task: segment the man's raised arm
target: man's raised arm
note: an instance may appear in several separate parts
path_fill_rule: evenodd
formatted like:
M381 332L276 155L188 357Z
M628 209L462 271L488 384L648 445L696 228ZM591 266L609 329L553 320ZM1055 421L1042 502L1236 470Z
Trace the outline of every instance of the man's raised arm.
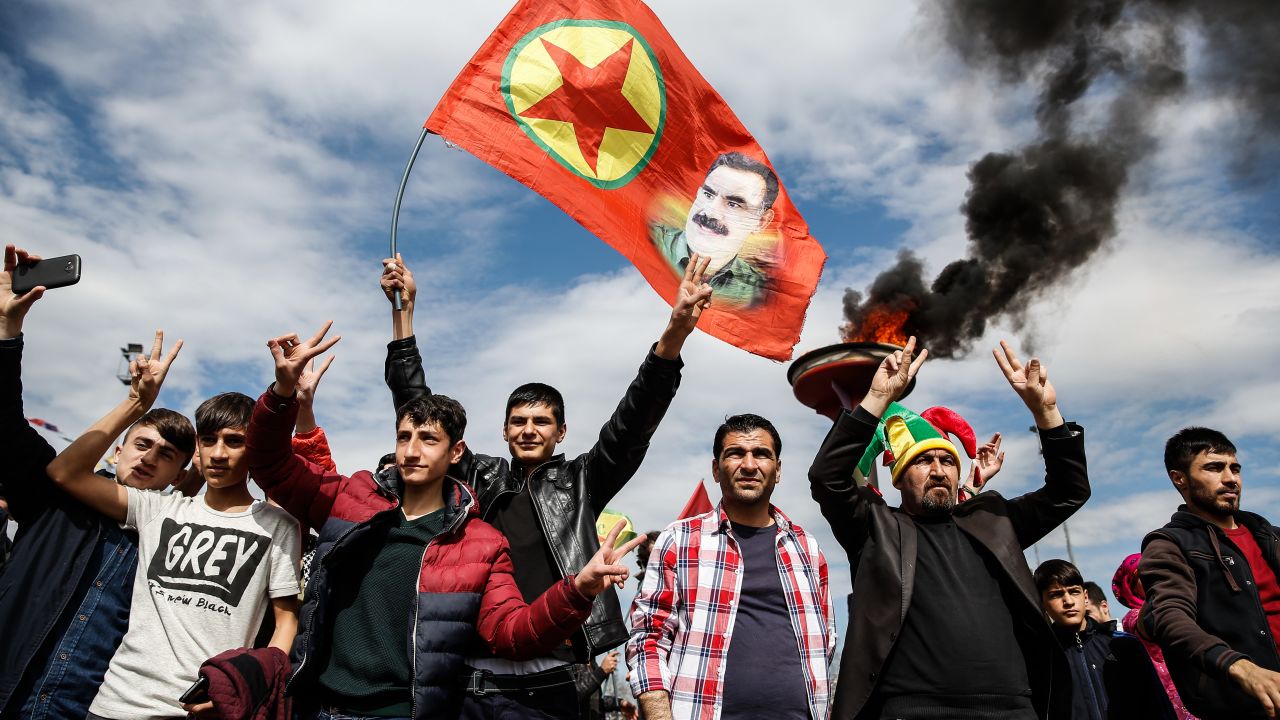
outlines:
M1026 549L1064 522L1087 501L1090 495L1083 440L1083 429L1078 425L1066 423L1057 406L1056 390L1048 380L1048 370L1038 358L1033 358L1024 366L1006 341L1001 341L1000 348L993 351L996 361L1011 387L1032 413L1040 439L1046 470L1045 485L1039 489L1009 501L1007 511L1022 548Z
M398 252L396 258L383 259L383 271L380 281L381 288L391 303L392 323L392 339L388 346L388 352L385 365L385 381L392 393L394 409L398 409L406 403L418 397L432 393L426 383L421 355L416 343L413 324L413 316L416 299L416 283L411 272ZM401 309L397 310L394 305L394 299L398 294L401 300Z
M324 339L331 325L331 321L305 342L294 332L268 341L275 365L275 382L260 397L254 408L246 434L246 453L251 475L268 496L301 522L318 529L327 520L343 477L335 471L328 471L294 454L291 439L298 411L297 387L314 357L322 354L339 341L340 337Z
M891 403L900 398L927 358L928 350L915 354L916 339L911 337L903 349L887 356L876 370L870 388L860 404L851 411L843 411L824 440L809 470L811 492L841 545L851 554L858 552L867 535L869 502L882 502L874 490L857 486L854 471L872 439L880 419Z
M178 340L167 355L163 354L163 331L157 330L150 356L139 356L129 364L131 383L127 397L106 415L95 423L50 463L47 469L48 475L66 492L104 515L120 522L126 521L129 507L128 494L124 486L95 473L95 466L110 448L113 441L149 410L155 402L168 371L182 346L182 341Z
M594 510L598 513L637 471L648 449L649 441L664 416L679 386L681 366L680 353L687 338L693 331L703 311L710 306L713 289L706 281L706 272L711 259L692 254L679 287L667 325L612 415L602 428L597 442L582 458L586 479L590 486Z
M28 423L23 408L21 373L23 345L22 329L25 316L33 303L41 297L45 288L38 287L20 296L12 292L12 277L18 265L41 259L9 244L5 249L3 271L0 275L0 457L5 458L6 468L0 480L0 494L7 499L10 513L20 525L30 521L49 501L50 495L57 492L46 479L45 468L56 453L46 440Z

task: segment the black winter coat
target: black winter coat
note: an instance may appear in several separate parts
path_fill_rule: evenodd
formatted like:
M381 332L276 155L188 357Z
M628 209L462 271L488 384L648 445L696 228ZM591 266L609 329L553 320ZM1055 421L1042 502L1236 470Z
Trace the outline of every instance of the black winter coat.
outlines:
M468 448L449 474L466 482L477 494L483 519L488 519L498 497L522 491L527 481L544 536L561 575L573 574L587 563L599 548L595 519L637 471L649 447L649 441L669 407L679 385L682 361L662 359L651 350L612 416L601 429L597 442L585 453L572 459L557 455L527 475L507 458L476 454ZM625 642L628 636L615 590L611 587L595 598L591 614L583 627L585 647L575 644L576 658L581 662ZM430 392L414 337L389 342L385 376L396 407Z
M877 686L881 669L893 648L912 600L918 531L909 514L887 505L875 489L857 486L853 472L876 431L877 419L861 408L843 412L826 437L809 472L811 492L848 555L854 579L849 601L848 641L843 648L832 719L852 720L863 710ZM1026 663L1036 712L1040 718L1067 718L1070 711L1070 674L1044 613L1023 551L1071 516L1090 497L1081 427L1069 424L1070 436L1057 438L1040 433L1047 473L1044 487L1011 500L987 491L955 507L954 520L959 529L982 545L1003 570L1001 582L1019 600L1009 609Z

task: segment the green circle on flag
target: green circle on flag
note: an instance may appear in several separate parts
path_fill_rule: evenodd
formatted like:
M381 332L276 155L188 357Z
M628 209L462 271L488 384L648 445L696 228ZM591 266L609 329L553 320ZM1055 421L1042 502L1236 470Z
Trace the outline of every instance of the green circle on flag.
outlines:
M667 113L666 89L658 59L645 39L630 24L614 21L565 19L541 25L517 41L503 65L500 90L510 115L533 142L565 168L603 190L625 186L645 168L659 145Z

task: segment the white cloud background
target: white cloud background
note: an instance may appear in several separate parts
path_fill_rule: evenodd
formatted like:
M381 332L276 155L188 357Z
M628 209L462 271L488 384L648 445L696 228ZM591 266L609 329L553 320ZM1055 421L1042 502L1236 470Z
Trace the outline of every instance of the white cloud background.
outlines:
M0 14L7 29L0 64L0 214L7 239L48 256L79 252L86 268L79 287L49 292L27 322L26 411L75 432L118 400L117 347L161 327L187 343L161 400L189 413L204 396L231 388L257 395L270 379L265 338L335 320L338 359L322 385L317 410L345 471L367 467L391 445L390 397L380 381L389 314L375 283L393 194L411 144L433 103L508 8L501 4L309 2L7 4ZM1247 507L1274 516L1280 507L1275 485L1278 383L1267 362L1280 352L1275 231L1239 221L1251 191L1231 185L1210 141L1231 121L1229 108L1193 94L1156 118L1164 143L1130 190L1115 243L1053 295L1033 302L1036 347L1052 370L1067 415L1087 426L1095 496L1070 527L1084 574L1106 584L1116 565L1178 502L1159 461L1164 437L1187 423L1215 424L1239 441L1251 487ZM906 245L937 269L965 250L961 204L970 161L1030 139L1030 94L963 68L913 3L811 2L801 12L759 11L721 0L655 2L651 5L687 54L769 151L801 210L814 215L870 207L905 226L900 237L863 236L860 224L820 237L831 257L798 350L835 342L842 289L862 287ZM431 142L413 178L402 223L402 246L422 285L418 330L433 388L459 398L469 410L472 447L502 453L501 412L509 388L532 379L553 383L566 395L570 430L564 451L584 452L665 322L667 305L616 256L604 269L505 267L501 255L524 239L526 224L550 218L548 206L473 158ZM804 473L829 423L793 401L784 368L698 334L686 346L683 386L639 474L613 503L646 529L669 523L699 477L708 477L710 437L724 415L749 410L774 419L786 442L778 504L825 541L837 593L848 590L847 563L809 498ZM926 367L912 405L948 404L968 416L980 433L1005 432L1011 459L995 487L1011 493L1035 487L1040 473L1029 421L986 353ZM1037 548L1041 558L1065 554L1060 531ZM1004 330L996 326L978 347L991 347Z

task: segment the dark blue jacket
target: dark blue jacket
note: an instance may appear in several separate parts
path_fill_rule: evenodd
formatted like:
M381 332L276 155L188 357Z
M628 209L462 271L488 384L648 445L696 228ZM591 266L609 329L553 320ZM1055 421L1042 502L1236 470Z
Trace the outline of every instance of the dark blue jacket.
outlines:
M1172 720L1176 717L1147 653L1138 638L1114 629L1114 622L1102 626L1089 618L1085 630L1076 632L1055 624L1054 630L1067 658L1072 678L1072 720L1145 720Z
M7 465L0 477L0 494L7 499L13 520L18 524L12 555L0 579L0 624L5 638L0 643L0 712L16 713L25 697L15 695L22 683L44 668L53 639L62 636L92 577L94 551L110 521L58 490L45 474L45 468L57 453L28 423L23 412L21 376L22 338L0 341L0 455ZM111 648L117 647L127 625L126 617L93 618L100 638L105 635ZM114 649L103 657L80 658L78 670L92 669L100 683ZM130 599L133 571L119 575ZM96 688L87 688L91 697Z

